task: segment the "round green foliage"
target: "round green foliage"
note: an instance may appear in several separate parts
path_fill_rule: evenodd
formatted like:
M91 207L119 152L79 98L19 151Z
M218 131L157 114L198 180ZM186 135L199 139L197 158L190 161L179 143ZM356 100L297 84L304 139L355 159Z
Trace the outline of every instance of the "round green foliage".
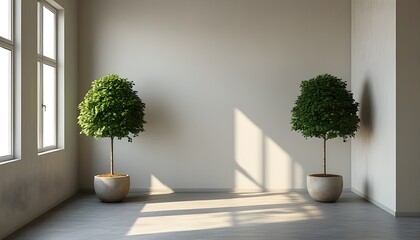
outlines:
M359 104L354 100L351 92L346 89L347 84L343 81L334 76L328 74L324 74L302 82L300 86L301 90L301 94L298 98L292 111L292 119L291 117L292 130L301 132L304 137L314 137L327 139L332 139L337 137L341 137L345 140L349 137L353 137L358 128L359 119L357 113Z
M144 131L143 124L145 124L144 117L144 113L145 105L133 89L134 83L118 76L119 75L111 74L92 82L91 88L87 93L82 101L79 105L80 114L78 118L78 123L81 127L81 133L97 138L110 137L115 137L119 139L127 137L130 142L133 139L129 136L130 132L134 138L140 133Z

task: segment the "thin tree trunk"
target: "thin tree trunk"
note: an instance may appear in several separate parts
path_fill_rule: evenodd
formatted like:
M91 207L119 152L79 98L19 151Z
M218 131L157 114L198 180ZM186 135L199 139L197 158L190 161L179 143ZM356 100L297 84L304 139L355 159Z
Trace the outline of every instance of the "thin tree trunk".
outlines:
M113 155L113 137L111 137L111 141L110 156L110 170L111 174L114 174L114 170Z
M326 175L326 138L325 137L323 138L324 142L324 168L323 166L324 171L324 175Z

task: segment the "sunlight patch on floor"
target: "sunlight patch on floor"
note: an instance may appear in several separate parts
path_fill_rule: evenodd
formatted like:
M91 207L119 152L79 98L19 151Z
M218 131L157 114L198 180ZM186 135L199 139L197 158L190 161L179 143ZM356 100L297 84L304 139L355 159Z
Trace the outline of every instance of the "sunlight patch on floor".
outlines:
M145 205L141 212L145 213L149 212L168 211L191 210L205 209L224 208L242 207L272 205L279 205L284 204L299 203L308 202L305 198L298 194L279 194L269 195L241 195L246 197L233 198L223 199L199 200L189 201L165 202L157 203L149 203Z
M139 216L131 227L126 235L130 236L135 235L139 235L188 231L227 228L234 226L249 226L263 224L269 224L287 222L302 221L312 219L322 219L323 215L317 206L301 204L308 201L298 193L280 194L257 194L244 194L240 197L223 199L199 200L193 201L179 201L160 203L149 203L144 206Z
M141 217L137 219L127 234L128 236L135 235L152 234L168 232L174 232L187 231L208 229L221 228L227 227L231 226L230 221L230 217L228 213L210 213L206 214L193 214L183 215L167 216L149 217L143 218Z

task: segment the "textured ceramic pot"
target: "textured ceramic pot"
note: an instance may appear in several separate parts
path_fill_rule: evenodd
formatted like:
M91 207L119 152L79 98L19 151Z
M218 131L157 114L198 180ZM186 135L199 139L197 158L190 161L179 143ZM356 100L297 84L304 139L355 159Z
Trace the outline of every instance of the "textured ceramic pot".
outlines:
M119 202L123 200L127 195L129 191L130 185L130 179L129 175L114 176L110 177L105 177L98 175L94 177L94 186L95 192L101 201L106 202Z
M312 199L316 201L323 202L335 202L340 196L342 192L343 186L343 181L342 176L338 175L328 174L327 175L321 174L312 174L307 176L307 185L308 191Z

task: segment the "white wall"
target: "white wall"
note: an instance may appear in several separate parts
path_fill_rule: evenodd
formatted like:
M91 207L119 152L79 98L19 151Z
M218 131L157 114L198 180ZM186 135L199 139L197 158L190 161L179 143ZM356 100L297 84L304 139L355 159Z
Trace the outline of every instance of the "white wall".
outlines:
M169 1L157 0L84 0L79 2L79 102L89 88L91 81L109 73L116 73L135 82L140 95L146 104L146 131L131 143L122 140L115 143L116 171L132 174L132 190L163 190L167 187L173 190L272 190L305 188L307 173L322 172L322 141L317 139L305 139L298 133L290 131L290 111L299 93L299 82L323 73L332 73L350 82L350 0L285 0L281 1L231 0L200 1L186 0ZM108 171L109 139L96 140L85 136L79 136L79 186L83 189L91 189L94 175ZM344 175L345 189L350 187L350 144L337 140L329 142L328 171Z
M352 143L351 160L351 185L353 190L363 196L392 213L396 212L396 105L396 0L384 0L352 0L352 59L351 63L352 89L355 98L360 104L361 127Z
M37 150L37 71L36 67L37 51L36 47L37 37L36 0L16 0L17 11L16 36L16 57L15 61L16 69L15 73L16 77L16 127L17 131L16 138L17 160L13 161L0 163L0 239L4 237L75 193L77 189L77 127L75 123L77 112L77 8L75 0L56 0L65 10L65 48L64 52L65 68L65 111L62 115L65 119L64 128L65 136L64 140L65 148L54 152L38 155Z
M419 143L420 129L419 125L420 121L420 108L417 106L420 101L420 27L420 1L416 0L405 0L403 1L397 1L397 39L396 43L397 53L397 84L396 88L397 102L397 161L396 165L397 179L397 215L413 215L420 216L420 152Z
M361 128L352 144L352 190L397 216L420 216L420 210L420 151L417 145L420 134L420 130L417 126L420 119L420 110L415 107L416 103L420 101L418 90L420 86L418 79L420 75L420 31L418 27L420 20L420 2L415 0L396 1L392 0L385 1L379 0L352 0L352 89L355 94L355 98L361 103Z

